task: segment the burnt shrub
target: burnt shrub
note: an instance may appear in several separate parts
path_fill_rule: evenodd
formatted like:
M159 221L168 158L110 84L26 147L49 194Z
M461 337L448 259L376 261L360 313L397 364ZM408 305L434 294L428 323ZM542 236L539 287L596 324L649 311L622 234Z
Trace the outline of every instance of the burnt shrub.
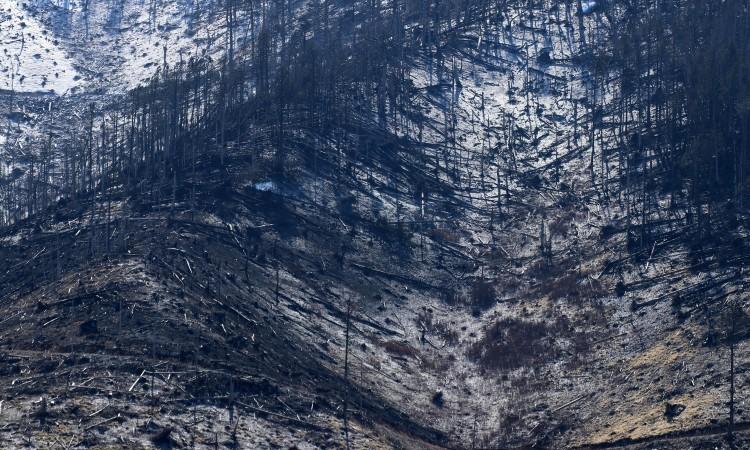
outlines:
M559 278L546 280L542 284L541 292L545 293L549 296L550 300L555 300L570 297L577 297L580 292L578 285L578 276L574 273L569 273Z
M417 356L419 352L417 350L407 343L394 340L389 340L391 341L386 341L381 344L384 349L389 353L393 355L407 357L412 357Z
M550 222L548 227L549 231L551 237L559 236L565 239L568 235L570 224L573 218L569 216L564 217L560 217L555 219Z
M434 405L440 408L444 406L445 401L444 396L442 391L438 391L433 395L431 400Z
M622 281L618 281L616 284L615 289L615 293L618 297L622 297L626 294L627 289L625 285Z
M484 280L477 280L471 285L470 300L470 306L482 309L486 309L492 306L496 303L496 293L493 284Z
M566 332L569 328L565 319L559 318L554 322L550 323L525 321L517 319L505 319L497 321L486 330L482 338L470 346L468 353L469 358L484 368L492 370L510 370L529 365L542 363L555 357L558 351L550 337L558 336Z
M459 336L457 332L451 328L447 322L433 320L433 314L429 311L423 311L418 314L415 320L416 324L426 333L431 335L435 335L444 341L446 345L455 345L459 340Z
M588 277L584 274L580 274L572 270L567 273L554 277L550 277L542 281L539 290L541 296L547 296L551 300L557 300L565 298L595 298L609 294L608 290L603 286L601 282Z
M79 335L84 336L98 334L98 329L97 322L94 318L81 323L79 326Z
M454 306L460 304L462 300L461 296L457 290L451 287L446 287L441 290L442 300L448 305Z
M442 228L432 228L427 233L428 236L437 242L448 243L457 243L460 241L460 237L458 233L454 231L448 229Z
M604 241L609 239L621 231L614 223L604 224L600 230L600 239Z

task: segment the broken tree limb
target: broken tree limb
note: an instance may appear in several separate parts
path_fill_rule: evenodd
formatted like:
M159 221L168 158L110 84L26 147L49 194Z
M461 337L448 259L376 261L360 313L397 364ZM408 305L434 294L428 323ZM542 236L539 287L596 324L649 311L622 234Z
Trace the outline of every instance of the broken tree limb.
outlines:
M353 262L349 264L354 267L363 271L390 278L395 279L402 282L407 283L424 288L436 290L439 290L440 288L425 282L411 278L401 275L392 273L369 267L359 264Z
M589 394L585 394L572 400L552 410L551 413L554 413L566 408L580 401L589 396Z
M89 430L108 423L117 420L121 418L121 415L118 413L116 416L106 419L91 425L85 428L84 431L88 431Z
M265 414L280 418L286 420L298 423L311 428L318 430L321 428L316 425L306 421L292 417L277 413L272 412L237 401L236 403L241 406L248 409Z
M128 392L132 392L132 391L146 372L146 369L143 369L143 370L133 383L128 390Z

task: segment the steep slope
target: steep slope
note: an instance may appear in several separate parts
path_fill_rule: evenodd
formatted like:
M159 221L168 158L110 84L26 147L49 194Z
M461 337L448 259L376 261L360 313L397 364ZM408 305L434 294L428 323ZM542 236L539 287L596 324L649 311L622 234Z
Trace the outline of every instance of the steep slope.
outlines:
M0 90L35 93L50 92L61 95L79 86L80 77L74 67L74 63L54 35L48 32L36 18L27 14L16 2L7 2L4 6L0 20L0 45L3 55L2 63L0 63Z
M121 198L97 206L108 209L113 225L87 221L79 206L72 204L57 206L54 220L16 229L3 246L3 256L10 269L4 275L3 286L16 286L3 296L4 377L9 399L4 405L3 442L38 447L54 446L58 439L68 445L144 445L158 436L177 445L210 446L214 441L246 447L303 443L321 447L340 446L341 419L335 412L346 394L351 406L351 441L356 448L373 448L405 435L403 442L438 441L441 434L413 423L377 399L377 393L352 390L345 394L340 365L329 353L338 356L346 314L330 289L333 280L305 273L306 261L297 260L295 273L280 272L301 256L298 248L282 246L272 230L239 236L224 215L275 202L264 194L236 195L215 206L214 213L187 214L137 213ZM358 315L352 315L352 330L367 326L387 335L390 331ZM109 235L108 252L91 253ZM269 220L245 210L244 220ZM287 237L302 231L293 226L281 230ZM323 223L308 225L324 231Z
M581 49L581 23L600 38L612 18L599 11L577 18L573 6L517 5L475 27L468 22L437 35L412 31L423 44L398 63L404 82L387 94L388 70L374 87L350 74L357 64L335 68L352 80L351 110L334 111L328 135L316 122L323 113L306 115L305 97L328 99L306 85L307 67L288 37L291 77L300 76L300 98L255 117L236 105L222 121L212 109L185 136L153 138L155 143L193 141L201 152L173 154L192 161L187 171L174 170L157 152L134 158L119 172L103 150L102 178L81 175L83 189L26 214L23 208L3 231L0 270L0 335L3 346L1 439L12 447L134 447L147 445L260 448L276 446L382 448L636 447L680 448L721 443L727 430L728 370L727 313L701 314L708 307L741 294L745 274L736 268L744 253L729 240L720 243L725 259L692 260L678 230L669 232L647 249L631 251L625 206L603 180L612 166L594 140L611 138L594 119L597 98L605 98ZM26 143L23 137L59 133L60 148L88 148L75 142L91 132L85 106L90 100L116 113L95 120L116 125L118 94L155 73L166 42L169 67L199 45L184 38L194 13L173 2L149 11L125 1L120 9L93 4L86 23L74 4L71 39L86 46L68 56L87 68L80 94L53 99L24 98L27 119L14 122L6 186L24 185L25 147L41 153L44 141ZM370 13L343 2L330 18L351 41L337 48L362 64L379 60L377 45L361 37L375 20L356 19ZM147 113L133 118L156 117L162 90L181 84L164 74L133 96ZM746 385L745 340L733 342L736 386ZM149 41L148 48L114 58L121 42ZM735 430L739 441L747 428L747 412L737 408ZM320 29L297 34L311 53ZM300 9L300 28L315 20L313 7ZM50 19L65 12L42 3L35 6ZM408 17L403 29L412 30L430 20ZM79 112L70 136L60 125ZM743 314L732 314L736 329L745 329ZM225 78L207 70L200 82ZM22 205L9 188L6 204Z

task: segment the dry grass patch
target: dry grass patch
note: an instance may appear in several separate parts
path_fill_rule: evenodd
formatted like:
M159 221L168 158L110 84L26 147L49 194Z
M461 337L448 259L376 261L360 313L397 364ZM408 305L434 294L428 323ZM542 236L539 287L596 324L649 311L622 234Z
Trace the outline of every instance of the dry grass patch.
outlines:
M669 403L678 404L684 406L684 410L676 418L669 420L665 414L666 402L660 402L652 403L640 408L631 407L609 418L607 424L601 429L590 435L582 445L593 445L627 439L638 439L651 436L657 436L679 431L710 425L711 414L707 412L712 408L717 398L718 393L714 392L696 394L685 394L669 399Z
M683 356L679 348L684 348L688 345L680 332L671 332L663 342L659 342L654 345L645 351L637 355L628 361L628 366L632 369L647 367L663 367L671 365Z

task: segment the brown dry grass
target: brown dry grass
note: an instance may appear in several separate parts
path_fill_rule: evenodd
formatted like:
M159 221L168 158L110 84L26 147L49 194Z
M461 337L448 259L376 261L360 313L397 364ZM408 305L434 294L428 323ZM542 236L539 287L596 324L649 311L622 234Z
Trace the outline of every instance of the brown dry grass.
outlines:
M657 343L646 351L634 357L628 362L628 366L632 369L644 367L662 366L671 364L677 360L681 355L674 349L669 347L662 343Z
M676 331L667 335L663 341L655 344L645 351L635 356L628 361L628 365L631 369L635 369L645 367L666 367L677 361L682 355L679 348L685 348L688 344L680 331Z
M634 408L629 404L608 420L608 425L587 437L582 445L592 445L624 439L637 439L710 425L709 416L706 411L710 409L719 396L719 392L704 392L695 394L685 394L672 398L668 402L684 405L686 410L670 422L665 416L665 402L658 402Z

